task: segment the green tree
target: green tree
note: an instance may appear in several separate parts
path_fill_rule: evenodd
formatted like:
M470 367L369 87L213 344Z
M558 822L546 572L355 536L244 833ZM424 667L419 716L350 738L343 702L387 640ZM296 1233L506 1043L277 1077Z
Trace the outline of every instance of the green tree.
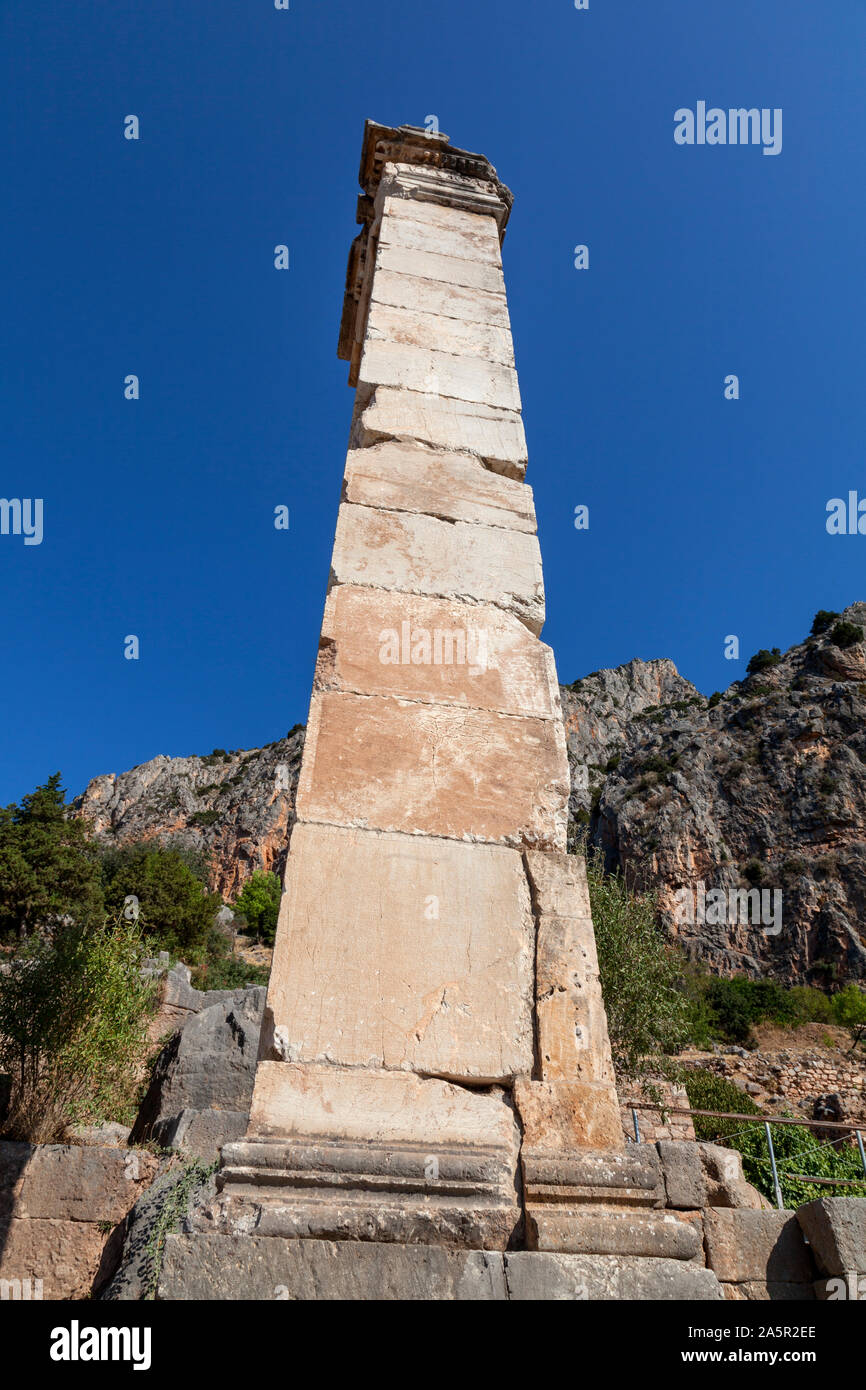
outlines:
M69 817L59 771L20 802L0 809L0 937L25 936L40 928L51 928L69 919L84 927L101 921L102 905L98 850L89 836L89 825L82 819Z
M234 910L243 918L257 937L272 945L275 938L281 893L281 885L278 876L272 873L255 871L245 885L234 905Z
M221 904L220 895L208 892L183 853L177 849L164 847L156 842L139 842L111 848L104 853L102 863L105 902L110 912L116 914L121 911L128 896L137 897L143 933L155 948L165 949L192 965L204 959L216 914Z
M668 944L658 923L656 903L651 895L631 892L620 874L605 875L601 851L590 849L586 863L600 975L615 1066L622 1075L638 1076L647 1070L654 1057L674 1052L687 1042L691 1029L692 1006L682 983L682 970L675 951Z

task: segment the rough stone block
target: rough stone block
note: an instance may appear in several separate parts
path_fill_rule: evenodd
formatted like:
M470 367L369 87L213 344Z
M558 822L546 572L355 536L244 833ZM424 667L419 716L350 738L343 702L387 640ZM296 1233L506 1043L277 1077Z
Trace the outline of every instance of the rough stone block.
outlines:
M98 1277L108 1237L95 1223L78 1220L46 1218L36 1219L11 1219L0 1240L0 1286L5 1281L15 1289L17 1281L30 1281L31 1291L36 1287L35 1281L41 1281L41 1295L44 1300L86 1299Z
M185 1236L171 1235L167 1239L158 1292L159 1300L396 1301L505 1301L506 1295L502 1254L486 1251L457 1251L428 1246L283 1239L257 1236L237 1237L199 1233Z
M450 840L376 834L321 825L296 824L292 836L268 998L271 1019L285 1040L283 1054L295 1060L327 1060L351 1066L408 1067L434 1075L497 1080L532 1070L531 1006L533 925L520 856L511 850Z
M692 1261L701 1251L700 1233L693 1224L669 1212L631 1209L620 1206L606 1208L590 1206L571 1208L551 1203L546 1205L531 1205L527 1211L527 1233L530 1244L541 1250L565 1253L652 1257Z
M412 165L390 164L380 188L379 210L383 217L420 222L434 229L464 234L471 239L482 240L485 246L500 245L499 228L492 214L474 212L438 203L416 196L406 196L406 188L401 186L401 181L412 177Z
M139 1193L152 1179L157 1167L156 1157L147 1151L87 1146L0 1144L0 1183L4 1188L3 1210L19 1219L117 1223L124 1217Z
M722 1282L794 1283L809 1284L815 1279L815 1271L797 1219L792 1213L778 1210L765 1211L710 1209L705 1212L704 1228L707 1262Z
M504 295L505 286L501 266L493 262L465 258L433 251L423 251L380 242L376 251L375 274L387 271L461 287L477 289Z
M674 1259L562 1254L539 1252L507 1252L505 1258L508 1295L511 1300L526 1301L722 1301L723 1295L715 1275L709 1270Z
M332 561L333 581L481 603L492 603L517 617L537 636L544 622L544 593L537 537L496 527L445 521L430 516L391 511L345 503L340 507Z
M547 1080L580 1080L613 1085L615 1080L591 919L557 918L542 916L538 920L536 963L536 1010L538 1046L542 1077Z
M709 1143L699 1143L699 1149L707 1183L707 1202L710 1207L750 1210L772 1210L772 1205L758 1190L745 1180L740 1152Z
M703 1208L706 1204L707 1194L706 1181L700 1153L697 1145L682 1142L660 1141L656 1146L661 1160L668 1207L686 1211Z
M833 1277L857 1273L866 1275L866 1198L824 1198L801 1206L796 1213L798 1223L810 1245L819 1271L823 1275Z
M560 918L591 918L591 912L585 864L583 856L563 854L556 855L527 851L525 857L526 866L533 897L533 906L536 914Z
M518 413L442 397L435 394L378 387L360 412L356 425L357 443L363 447L388 438L412 440L477 456L494 472L519 480L526 474L527 449L522 419Z
M816 1296L811 1284L776 1282L747 1281L739 1284L723 1283L724 1298L728 1301L814 1301Z
M567 1153L576 1148L624 1148L615 1087L576 1082L547 1082L518 1078L514 1084L514 1099L523 1129L523 1151L535 1149L547 1152Z
M377 445L349 452L345 472L345 499L350 502L387 510L426 514L444 520L500 527L535 534L536 524L531 487L490 471L475 457L404 441L386 441Z
M528 1201L564 1202L573 1207L581 1203L607 1207L617 1203L627 1206L665 1207L665 1195L660 1162L653 1145L635 1144L618 1149L593 1150L577 1148L557 1154L524 1147L522 1158L525 1191Z
M260 987L229 993L195 1015L175 1034L160 1054L133 1129L133 1141L142 1142L152 1139L171 1145L180 1131L186 1134L188 1152L195 1152L196 1135L202 1139L209 1154L213 1147L206 1134L207 1121L190 1126L191 1117L198 1112L219 1111L247 1113L251 1097L266 990ZM181 1127L180 1116L189 1111L187 1122Z
M510 330L510 319L505 294L407 275L379 269L374 278L371 289L371 304L416 310L474 324L485 324L504 330Z
M433 207L405 200L385 198L379 233L379 247L390 246L413 252L430 253L483 263L495 267L501 266L501 254L498 229L492 217L464 214L464 221L455 220L453 214L445 218L435 220L425 213L418 216L420 207Z
M314 688L489 710L517 716L551 720L558 715L558 696L553 652L531 635L519 620L490 605L464 605L454 601L347 585L335 585L327 600Z
M526 719L490 711L321 691L314 694L308 722L304 760L295 802L301 820L382 831L558 849L564 844L568 793L568 767L562 730L558 721Z
M510 330L485 324L472 323L421 310L416 307L404 308L373 303L370 309L366 331L367 341L376 341L480 359L514 368L514 352Z
M512 366L469 356L458 356L446 351L413 346L403 342L394 343L367 337L362 354L359 375L359 383L431 393L460 400L516 411L520 411L521 403L516 373Z

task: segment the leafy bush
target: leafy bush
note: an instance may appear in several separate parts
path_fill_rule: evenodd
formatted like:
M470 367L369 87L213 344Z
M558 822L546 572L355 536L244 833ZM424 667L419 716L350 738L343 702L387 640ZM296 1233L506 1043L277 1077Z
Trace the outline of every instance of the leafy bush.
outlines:
M196 988L205 991L211 990L242 989L251 986L267 985L270 973L269 967L247 963L239 957L226 954L209 958L206 963L195 968L192 972L192 982Z
M83 927L100 923L102 911L98 851L89 837L89 827L83 819L69 819L59 772L18 803L0 809L0 938L27 935L40 928L50 928L70 918Z
M277 874L255 871L245 885L234 905L235 912L243 917L249 927L258 939L262 939L271 944L275 938L281 893L281 884Z
M825 632L840 616L838 612L826 610L819 610L814 617L811 629L811 635L816 636Z
M721 692L715 690L708 699L708 708L715 708L721 701L723 697Z
M830 634L830 641L839 648L847 648L863 641L863 628L847 621L836 623Z
M658 923L654 897L629 891L621 875L605 875L601 851L589 849L586 863L602 986L615 1065L622 1075L635 1076L645 1072L653 1055L675 1052L687 1040L690 1030L691 1004L681 984L681 968Z
M184 853L174 848L165 848L154 841L116 847L105 852L102 863L105 902L112 913L120 912L126 897L133 894L139 901L141 926L153 949L164 949L192 966L205 958L209 934L221 902L219 895L208 892Z
M747 672L749 676L778 665L782 659L779 647L774 647L771 651L761 649L751 657L747 665Z
M690 1108L742 1114L761 1114L757 1105L732 1082L703 1068L682 1067L676 1076L685 1087ZM731 1137L743 1130L742 1121L732 1121L700 1116L694 1116L695 1136L699 1141L727 1144Z
M99 1123L111 1119L132 1124L138 1080L138 1061L146 1050L147 1018L155 992L152 983L142 979L140 967L144 952L140 926L119 916L118 922L88 929L66 924L51 937L41 935L28 938L12 957L7 971L0 974L0 1069L12 1075L12 1093L3 1133L8 1138L43 1144L61 1139L68 1124L85 1121Z
M833 1195L866 1196L866 1185L858 1151L849 1145L836 1145L818 1140L806 1125L772 1125L771 1130L783 1201L786 1208L793 1208L828 1194L828 1188L819 1184L797 1181L792 1175L851 1180L851 1185L832 1189ZM694 1116L696 1138L701 1141L719 1143L742 1153L745 1177L775 1205L776 1199L764 1124ZM690 1107L746 1115L761 1114L755 1103L731 1082L701 1068L681 1068L678 1077L686 1087Z

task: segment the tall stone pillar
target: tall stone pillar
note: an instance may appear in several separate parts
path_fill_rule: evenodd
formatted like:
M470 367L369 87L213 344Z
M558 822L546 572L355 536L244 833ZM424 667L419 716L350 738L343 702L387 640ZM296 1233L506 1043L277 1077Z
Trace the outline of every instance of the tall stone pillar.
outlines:
M513 198L486 159L451 147L446 137L367 123L361 165L360 232L351 250L340 344L356 397L257 1074L248 1137L224 1148L215 1229L287 1236L504 1249L522 1241L562 1248L563 1156L623 1148L583 865L565 853L569 773L553 652L540 641L545 597L531 490L523 481L527 458L500 253ZM585 1198L593 1184L580 1173L571 1184Z

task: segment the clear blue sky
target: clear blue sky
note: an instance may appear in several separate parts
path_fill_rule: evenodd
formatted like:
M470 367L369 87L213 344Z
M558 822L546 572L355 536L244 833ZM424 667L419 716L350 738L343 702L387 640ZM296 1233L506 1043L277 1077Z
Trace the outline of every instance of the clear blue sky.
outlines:
M713 6L689 0L592 0L586 13L566 1L292 0L288 14L268 0L151 0L145 5L6 0L0 11L2 139L2 496L44 498L43 544L0 535L2 643L0 802L18 798L59 767L70 790L153 757L259 745L306 718L353 397L335 353L364 119L421 124L433 113L455 144L487 154L517 196L504 254L549 600L545 637L555 649L561 681L633 658L667 655L706 693L739 677L754 649L800 640L815 610L865 598L866 538L826 535L826 500L866 486L863 389L866 9L860 0L733 0ZM675 109L697 104L783 108L783 153L773 158L752 147L677 147L673 138ZM743 661L724 661L725 635L740 636ZM273 269L275 244L290 245L292 270ZM590 271L573 269L575 244L590 245ZM123 400L126 374L140 375L141 400ZM574 531L576 504L590 505L590 531ZM141 140L123 139L124 116L139 115ZM290 506L291 530L273 529L273 508ZM741 400L724 400L726 374L739 374ZM123 638L140 636L140 660L124 660Z

